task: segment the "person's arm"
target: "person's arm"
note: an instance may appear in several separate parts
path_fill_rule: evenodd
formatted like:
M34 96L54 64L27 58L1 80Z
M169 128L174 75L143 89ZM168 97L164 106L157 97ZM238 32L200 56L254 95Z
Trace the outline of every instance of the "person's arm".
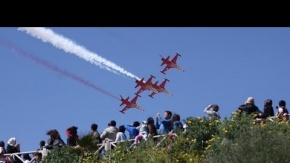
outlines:
M155 119L156 120L155 123L156 128L159 129L161 122L160 124L159 117L160 119L160 115L161 114L157 113Z
M107 136L109 134L106 130L106 129L101 133L100 137L103 141Z
M205 113L210 109L212 105L208 105L204 110Z

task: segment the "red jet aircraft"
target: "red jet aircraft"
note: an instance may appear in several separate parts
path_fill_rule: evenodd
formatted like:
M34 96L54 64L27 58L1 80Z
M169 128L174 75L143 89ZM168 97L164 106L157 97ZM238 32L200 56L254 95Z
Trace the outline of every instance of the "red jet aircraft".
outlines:
M120 99L122 102L120 106L124 105L123 104L127 105L121 110L119 111L124 114L126 114L123 112L131 108L136 108L142 111L143 111L145 110L141 108L143 107L141 107L136 103L138 98L138 96L141 97L141 96L137 94L135 92L136 96L131 100L130 101L128 96L125 100L121 95L121 99Z
M160 54L162 62L161 66L164 66L162 65L166 64L166 67L161 71L160 72L164 74L166 73L164 72L172 68L175 68L181 71L184 71L184 69L177 65L176 61L177 61L178 56L182 57L181 56L179 53L176 53L176 54L171 61L169 60L170 56L166 57L168 58L163 58Z
M169 95L173 95L165 89L165 85L168 80L169 83L169 80L165 78L165 80L159 85L158 86L158 81L157 81L152 85L158 92L157 93L164 92L165 93ZM153 92L149 95L148 96L152 98L153 98L153 97L156 93L154 92Z
M151 85L153 85L152 80L152 79L156 77L152 75L150 75L150 78L145 82L144 83L144 78L140 79L142 80L137 80L136 78L136 84L135 88L136 88L140 86L141 87L136 94L139 94L145 90L147 90L157 93L159 92Z

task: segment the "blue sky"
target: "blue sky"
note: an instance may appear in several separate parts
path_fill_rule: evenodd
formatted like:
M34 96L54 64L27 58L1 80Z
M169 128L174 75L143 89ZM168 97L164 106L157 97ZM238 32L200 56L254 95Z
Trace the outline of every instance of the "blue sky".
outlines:
M171 81L166 84L166 89L174 95L170 96L163 93L156 94L153 99L147 96L151 93L147 91L142 92L137 103L144 108L144 112L134 109L129 109L123 114L118 111L124 107L120 107L119 95L132 98L137 90L134 78L119 72L113 72L91 63L74 54L69 53L16 28L0 28L0 72L1 76L0 93L1 100L0 105L2 113L0 127L0 139L6 143L10 137L15 137L21 145L21 151L29 151L37 149L39 141L48 139L46 132L51 129L57 129L66 142L65 129L73 125L77 126L79 134L89 132L91 123L97 123L101 133L110 120L116 120L117 126L130 124L134 121L141 121L146 119L150 116L154 117L158 112L162 114L166 110L180 114L182 119L189 117L205 116L203 109L210 104L215 103L219 105L222 118L227 117L250 96L254 96L256 105L262 110L264 100L268 98L272 99L274 106L282 99L289 103L289 92L290 28L226 27L139 27L130 28L80 27L76 28L68 27L48 28L82 46L91 52L113 63L139 78L148 79L151 74L157 78L152 80L162 82L165 77ZM176 52L182 55L176 62L186 71L182 72L175 69L168 70L165 76L160 71L165 67L161 65L160 55L173 57ZM54 66L49 67L14 51L3 43L9 41L13 46ZM92 89L79 80L85 81L99 89ZM57 67L58 71L52 70Z

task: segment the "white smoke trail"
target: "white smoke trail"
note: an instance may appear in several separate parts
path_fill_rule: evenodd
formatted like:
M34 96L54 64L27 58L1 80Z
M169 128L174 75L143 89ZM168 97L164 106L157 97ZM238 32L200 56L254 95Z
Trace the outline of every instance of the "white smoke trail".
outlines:
M42 40L44 42L48 42L52 44L54 46L65 51L65 52L74 54L83 59L102 68L104 68L109 71L116 73L118 72L127 75L128 77L135 78L139 80L140 78L127 71L123 68L108 60L88 50L83 46L79 45L75 43L71 40L61 35L56 33L50 29L42 27L21 27L17 30L24 31L32 36Z

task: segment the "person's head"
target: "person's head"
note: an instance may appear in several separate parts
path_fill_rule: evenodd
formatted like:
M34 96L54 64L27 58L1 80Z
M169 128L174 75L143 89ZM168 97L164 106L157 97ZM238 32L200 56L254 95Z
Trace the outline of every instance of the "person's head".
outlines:
M72 126L67 129L70 134L74 136L75 135L77 135L77 131L78 127L74 126Z
M111 126L116 127L116 121L115 120L111 120L109 124L107 125Z
M172 119L173 123L175 121L180 121L180 115L175 113L175 114L172 115Z
M216 104L214 104L211 106L213 111L218 112L219 110L219 106Z
M134 124L131 126L138 127L140 124L140 122L136 121L132 123Z
M49 130L47 133L47 135L48 135L54 140L60 138L59 132L55 129L51 129L53 130Z
M286 101L282 100L280 100L279 103L279 107L283 107L282 106L286 107Z
M4 141L0 141L0 147L4 147L5 149L5 145Z
M42 153L37 152L37 154L36 152L34 156L35 160L35 161L40 162L42 159Z
M264 106L272 106L272 100L270 99L266 99L264 102Z
M42 147L45 146L45 141L43 140L41 140L39 144L41 148Z
M7 144L11 146L15 146L16 144L16 139L17 138L13 137L9 139L7 143Z
M154 126L154 118L153 117L149 117L147 120L148 125L149 125L153 124Z
M125 130L125 126L124 125L120 125L122 126L119 126L118 130L119 132L123 132L124 134Z
M248 97L246 101L245 100L245 104L254 104L255 102L254 103L254 98L252 97Z
M166 119L171 118L172 114L172 112L167 110L164 112L164 118Z
M30 162L31 158L30 156L27 152L26 154L23 154L23 159L25 160L29 160Z
M92 124L91 125L91 130L96 131L98 129L98 125L94 123Z

